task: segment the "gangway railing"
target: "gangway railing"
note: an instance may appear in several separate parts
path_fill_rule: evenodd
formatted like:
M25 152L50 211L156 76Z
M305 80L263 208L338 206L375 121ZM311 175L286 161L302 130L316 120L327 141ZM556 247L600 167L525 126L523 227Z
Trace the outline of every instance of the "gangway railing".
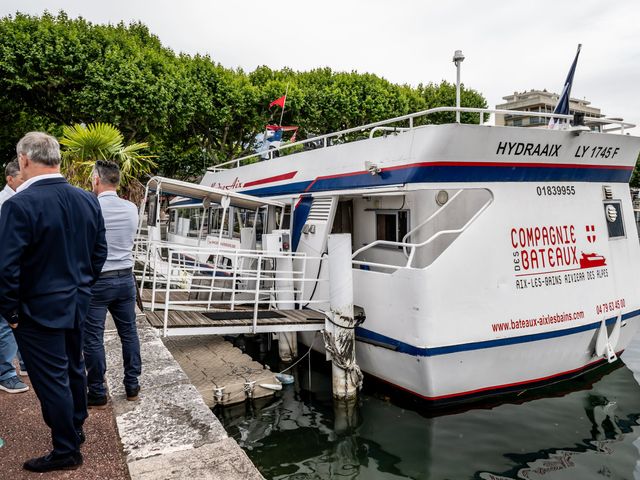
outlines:
M360 266L379 268L384 270L413 269L412 265L417 251L427 246L439 238L445 235L458 235L465 231L487 208L492 203L493 199L491 196L482 206L462 227L455 229L449 229L441 230L435 233L425 241L418 243L414 243L402 241L377 240L366 245L355 251L352 255L352 264ZM356 260L357 256L370 249L378 246L400 247L405 251L409 250L406 263L402 265L394 264L387 264L360 260ZM434 218L434 214L426 220Z
M408 127L395 127L398 133L428 126L424 124L416 125L417 119L438 113L450 112L475 113L479 114L479 125L485 124L485 115L489 117L496 114L520 117L533 117L552 118L568 122L573 119L573 115L563 115L550 112L539 112L497 109L462 107L437 107L429 109L339 131L317 136L291 143L287 143L276 148L237 158L211 167L207 170L216 172L231 168L235 168L258 161L268 160L285 153L296 153L307 145L312 145L316 148L326 148L333 145L335 140L346 135L363 132L402 122L408 122ZM584 117L584 123L614 124L619 126L605 131L618 131L623 135L626 128L632 128L636 125L617 118Z
M305 283L324 282L328 280L307 275L307 261L327 261L323 258L310 257L302 253L231 249L211 247L192 247L164 242L149 242L148 252L166 248L166 258L156 255L148 255L149 263L147 270L150 274L143 281L150 284L151 298L149 309L153 311L162 310L164 317L163 329L166 336L171 311L209 312L222 310L247 312L251 314L253 331L255 333L261 311L286 309L295 310L327 304L329 299L317 294L311 299L302 298Z
M133 272L135 276L138 280L142 279L144 272L145 267L148 262L148 243L147 238L145 233L141 235L136 235L134 238L133 257L134 263Z

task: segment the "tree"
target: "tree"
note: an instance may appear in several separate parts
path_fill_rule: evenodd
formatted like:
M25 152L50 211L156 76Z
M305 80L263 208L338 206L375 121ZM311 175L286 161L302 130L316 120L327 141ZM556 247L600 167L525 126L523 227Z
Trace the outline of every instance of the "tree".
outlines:
M263 130L270 118L280 120L279 108L269 111L268 104L288 92L283 124L299 126L297 138L302 139L439 106L455 105L455 87L447 82L417 86L397 85L371 73L335 72L326 67L300 73L288 68L274 70L263 66L250 73L224 67L207 56L178 54L167 48L142 24L95 25L81 18L71 19L61 11L57 16L46 13L40 17L18 14L0 19L0 158L7 162L14 155L16 142L28 131L38 130L61 136L64 125L108 123L117 128L126 142L143 141L148 144L147 155L155 158L159 173L172 177L196 180L209 166L252 152L255 136ZM477 91L462 88L462 106L485 107L487 102ZM424 124L453 121L454 114L437 114L421 120ZM462 122L477 122L478 115L462 114Z
M636 188L640 188L640 155L639 155L630 180L630 187Z
M64 147L62 151L62 171L69 182L82 188L91 188L90 175L96 160L104 160L116 162L120 167L121 177L120 188L122 193L128 198L136 201L140 200L143 190L143 186L140 180L150 173L156 165L149 155L143 155L141 151L148 148L148 144L143 142L124 145L123 136L117 128L112 125L103 123L85 125L79 124L63 127L63 135L59 143Z
M417 87L418 94L423 98L425 104L425 108L429 109L444 106L455 106L456 102L456 86L446 81L443 81L439 84L430 83L425 86L421 84ZM465 88L465 86L461 84L461 106L475 108L487 108L487 103L483 96L475 90ZM425 118L426 123L451 123L455 121L455 112L443 112L441 113L435 113ZM478 123L480 114L461 112L460 119L462 123Z

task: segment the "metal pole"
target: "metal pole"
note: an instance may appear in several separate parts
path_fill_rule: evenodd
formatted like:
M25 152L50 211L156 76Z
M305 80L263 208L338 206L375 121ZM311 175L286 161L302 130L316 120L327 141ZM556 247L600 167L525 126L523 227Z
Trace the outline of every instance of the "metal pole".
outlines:
M460 63L456 62L457 77L456 82L456 108L459 109L461 105L460 98ZM456 112L456 122L460 124L460 112L458 109Z
M258 307L259 303L260 287L260 280L261 272L262 256L258 256L257 263L256 281L254 303L254 307L252 327L252 333L255 334L257 327Z
M163 329L163 336L166 337L168 332L169 301L170 293L172 261L173 252L170 250L168 254L168 271L166 287L165 294L164 322Z
M275 284L276 310L293 310L295 306L293 275L293 262L292 257L285 252L282 252L282 231L263 235L263 247L266 255L272 256L275 263ZM297 332L278 332L279 357L284 362L290 362L298 355L297 338Z
M281 116L279 126L282 127L282 123L287 96L288 95L289 83L287 83L287 85L285 93L285 97L283 103L281 112Z
M460 74L461 64L465 57L464 56L461 50L456 50L454 54L453 61L455 63L457 72L456 85L456 122L460 123L460 110L461 105L460 94Z

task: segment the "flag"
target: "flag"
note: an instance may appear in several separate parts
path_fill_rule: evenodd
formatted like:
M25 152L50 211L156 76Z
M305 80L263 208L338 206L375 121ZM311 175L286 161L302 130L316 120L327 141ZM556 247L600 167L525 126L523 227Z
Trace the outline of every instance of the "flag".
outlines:
M579 44L576 55L570 69L564 84L563 89L553 113L558 114L568 115L570 111L569 108L570 96L574 74L576 69L577 63L581 48L581 44ZM554 124L559 125L560 122L556 123L554 118L552 117L549 122L549 128L554 128Z
M283 96L273 101L269 104L269 108L273 107L275 105L279 106L282 108L284 108L285 103L286 99L286 95Z

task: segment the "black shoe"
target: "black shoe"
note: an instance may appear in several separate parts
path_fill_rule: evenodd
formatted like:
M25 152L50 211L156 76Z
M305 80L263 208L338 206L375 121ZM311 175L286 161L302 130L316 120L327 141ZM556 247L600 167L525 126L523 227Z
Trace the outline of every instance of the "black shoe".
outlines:
M126 397L128 401L134 401L138 399L138 395L140 390L140 386L139 385L133 388L125 388L126 393Z
M88 403L88 408L95 408L97 409L106 408L107 402L107 395L95 395L89 392L87 397Z
M82 453L79 452L66 455L56 455L52 453L45 456L31 459L22 464L24 469L35 472L46 472L56 470L73 470L79 468L83 463Z
M80 445L81 445L86 442L86 437L82 428L76 430L77 436L78 436Z

